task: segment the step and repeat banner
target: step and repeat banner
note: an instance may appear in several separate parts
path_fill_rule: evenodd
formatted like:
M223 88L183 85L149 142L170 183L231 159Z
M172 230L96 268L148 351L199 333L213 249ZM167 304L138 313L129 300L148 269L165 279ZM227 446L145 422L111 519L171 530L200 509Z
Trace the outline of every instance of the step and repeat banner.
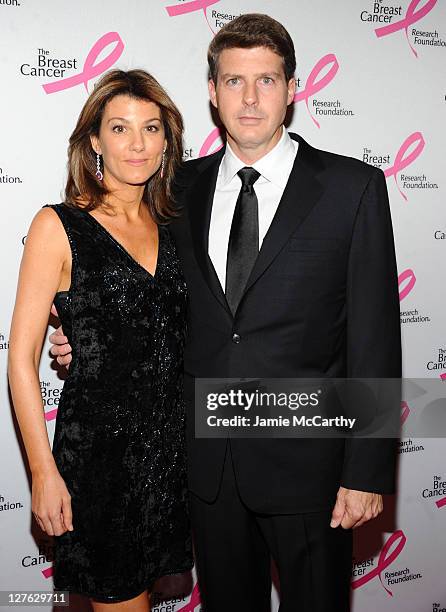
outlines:
M43 204L60 202L66 171L67 142L81 108L99 75L112 67L147 69L164 85L183 113L186 125L184 159L192 159L209 154L221 146L221 134L212 120L207 91L206 47L220 27L242 13L264 12L284 23L296 45L298 89L290 116L290 130L299 133L314 146L358 158L381 168L386 174L394 227L398 264L405 377L446 379L446 205L446 182L444 144L446 140L446 8L444 0L315 0L311 3L293 0L122 0L77 0L0 0L1 131L0 146L0 195L1 199L0 390L0 590L30 591L52 589L52 542L31 521L30 483L18 430L13 416L6 375L10 320L14 303L18 269L29 222ZM385 511L379 518L356 531L352 589L353 612L440 612L446 610L446 583L443 576L446 559L446 441L439 438L403 438L399 447L398 494L385 500ZM194 575L160 582L154 600L154 612L197 612L202 608ZM40 370L41 388L49 436L53 434L63 379L51 360L45 343ZM412 419L424 397L420 386L403 398L401 420ZM278 610L278 588L272 588L272 610ZM86 609L85 600L74 600L72 608ZM240 612L237 600L233 602L233 612Z

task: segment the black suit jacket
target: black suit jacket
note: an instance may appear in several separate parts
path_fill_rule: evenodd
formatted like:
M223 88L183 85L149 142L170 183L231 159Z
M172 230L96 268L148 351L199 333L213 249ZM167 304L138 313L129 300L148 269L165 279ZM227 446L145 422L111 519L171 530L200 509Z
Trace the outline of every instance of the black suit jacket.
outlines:
M194 438L193 377L401 377L401 352L398 287L392 228L385 178L382 171L357 160L315 149L298 136L290 134L300 144L291 174L274 218L264 240L235 317L231 314L218 278L208 255L208 231L218 169L224 149L208 157L186 163L179 177L178 199L182 215L171 224L189 290L189 325L185 359L185 392L188 408L188 452L190 489L208 502L217 496L226 445L225 440ZM241 497L252 510L268 513L293 513L319 510L333 506L339 485L359 490L389 493L394 492L396 445L395 439L232 439L231 444ZM237 344L232 340L235 333L241 337Z

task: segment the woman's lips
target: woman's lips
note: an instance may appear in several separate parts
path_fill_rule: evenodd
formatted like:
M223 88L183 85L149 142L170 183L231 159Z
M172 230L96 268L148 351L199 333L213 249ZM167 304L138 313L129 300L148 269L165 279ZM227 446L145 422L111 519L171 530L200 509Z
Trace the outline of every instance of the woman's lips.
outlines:
M148 161L145 159L137 159L133 160L125 160L126 162L134 166L139 166L143 165Z

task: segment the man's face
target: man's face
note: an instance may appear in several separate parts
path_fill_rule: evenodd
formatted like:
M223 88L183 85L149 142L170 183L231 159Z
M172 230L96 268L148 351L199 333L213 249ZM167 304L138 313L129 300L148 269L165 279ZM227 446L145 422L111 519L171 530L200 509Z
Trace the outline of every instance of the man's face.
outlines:
M239 157L251 157L254 162L273 148L280 138L287 107L293 100L295 92L295 78L286 81L282 58L266 47L255 47L250 49L234 48L223 50L219 56L217 84L209 80L209 91L211 102L218 110L221 119L226 129L229 143Z

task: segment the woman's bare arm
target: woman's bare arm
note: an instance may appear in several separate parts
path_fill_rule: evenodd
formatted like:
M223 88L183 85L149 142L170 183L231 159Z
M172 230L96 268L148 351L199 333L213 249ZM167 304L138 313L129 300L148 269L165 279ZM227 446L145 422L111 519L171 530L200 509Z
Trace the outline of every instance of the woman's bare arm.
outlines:
M59 535L71 527L71 509L68 492L54 462L47 433L39 379L39 362L48 322L48 316L55 293L68 288L70 281L71 255L68 240L60 221L53 210L45 208L36 215L28 233L20 269L16 300L11 327L8 372L14 406L27 454L33 481L33 511L38 518L40 526L51 535Z

